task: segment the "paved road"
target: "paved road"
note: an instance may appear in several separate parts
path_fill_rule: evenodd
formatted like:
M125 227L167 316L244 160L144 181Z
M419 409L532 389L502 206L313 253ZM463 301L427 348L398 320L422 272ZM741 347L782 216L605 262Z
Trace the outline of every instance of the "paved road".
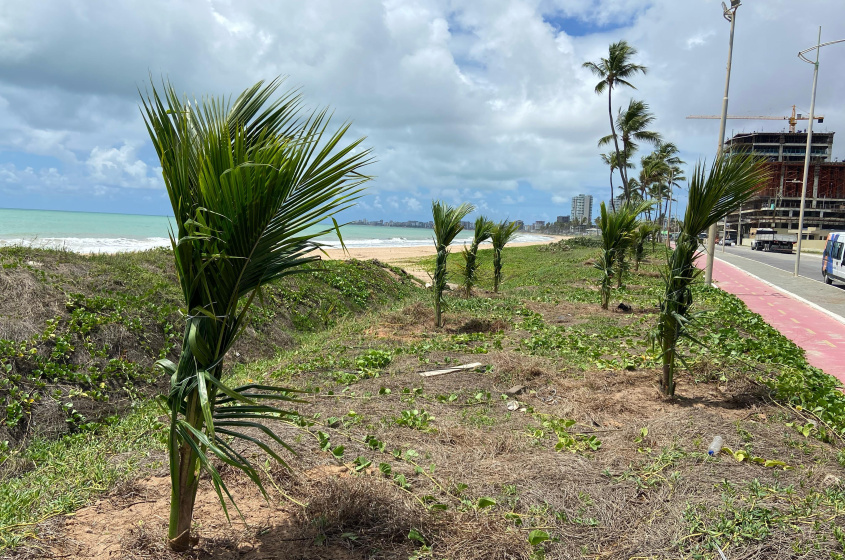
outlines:
M807 278L794 278L791 273L774 269L748 259L743 259L730 254L726 259L717 259L714 265L713 277L718 287L739 297L753 311L760 314L766 321L799 346L804 349L809 363L845 382L845 363L840 359L845 347L845 327L841 315L845 301L845 292L818 283ZM752 269L757 278L740 269L740 265ZM704 266L703 259L698 259L699 266ZM789 296L780 290L787 289ZM733 266L728 260L737 261ZM770 285L762 281L763 276ZM835 317L829 313L840 313ZM803 299L795 299L793 295Z
M789 254L773 252L753 251L748 246L728 246L724 253L752 260L792 273L794 268L796 253ZM824 282L821 272L821 255L802 253L800 269L800 276L820 282ZM723 255L722 248L717 246L715 255L718 259ZM845 289L845 285L836 282L837 287Z

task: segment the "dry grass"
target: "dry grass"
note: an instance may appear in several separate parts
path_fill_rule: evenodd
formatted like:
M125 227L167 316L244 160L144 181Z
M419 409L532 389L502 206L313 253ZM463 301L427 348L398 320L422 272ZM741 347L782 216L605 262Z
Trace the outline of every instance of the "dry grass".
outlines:
M530 356L520 344L531 334L520 330L521 316L509 322L452 310L448 329L434 329L430 306L418 302L329 341L348 362L369 348L389 349L394 358L376 377L364 375L345 386L332 382L332 371L306 371L293 380L303 386L319 386L323 389L298 406L306 425L272 424L296 452L293 471L272 465L266 476L270 504L233 469L223 469L223 477L235 490L249 524L224 524L207 485L197 517L201 542L189 555L174 556L163 541L164 522L137 527L139 500L157 500L142 512L149 518L166 515L167 494L159 482L154 493L144 481L119 488L95 508L80 512L73 527L57 528L51 543L71 559L91 558L74 543L97 523L123 519L127 528L115 542L117 558L208 558L461 559L630 559L718 558L715 543L725 549L728 558L791 559L829 558L844 552L833 528L843 528L845 495L836 446L800 434L786 422L805 422L798 414L771 401L766 388L713 362L699 360L693 370L678 375L679 397L668 401L658 393L656 369L628 370L570 363L565 353L552 357ZM598 321L629 327L641 316L599 311L597 305L525 301L523 309L540 314L546 324L566 328ZM741 462L728 455L708 457L705 450L715 435L723 435L728 446L754 457L784 461L791 469L768 468L747 459ZM419 371L479 360L483 368L432 377L419 377ZM532 529L546 531L554 538L535 549L527 542ZM344 447L340 459L320 448L317 432L330 436L330 448ZM461 341L464 333L482 334L486 352ZM316 345L301 352L303 361L324 350ZM566 419L575 421L562 434L554 431ZM514 385L525 386L519 395L503 394ZM496 504L479 508L479 498L491 498ZM415 348L421 341L432 345L425 353ZM591 436L601 441L593 449L586 443ZM381 462L390 466L389 475L377 468ZM425 544L408 537L419 532Z

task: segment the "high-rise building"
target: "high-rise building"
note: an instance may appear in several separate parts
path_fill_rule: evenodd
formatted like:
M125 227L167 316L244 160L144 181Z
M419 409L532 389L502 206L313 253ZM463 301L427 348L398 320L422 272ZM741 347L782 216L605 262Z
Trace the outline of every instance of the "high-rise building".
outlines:
M807 136L806 132L754 132L736 135L725 142L726 152L750 154L765 161L766 181L755 197L741 208L742 237L746 238L755 228L773 228L782 233L797 233ZM845 163L831 161L834 132L821 132L813 134L810 163L808 176L804 220L805 239L812 240L823 239L828 231L845 229ZM737 211L728 216L728 230L736 232L741 213Z
M586 218L586 223L592 223L592 207L593 199L592 195L580 194L572 198L571 205L571 219L574 223L579 224L581 223L583 218Z
M624 194L619 195L613 199L613 208L611 209L617 209L621 208L624 204L625 202L625 198Z

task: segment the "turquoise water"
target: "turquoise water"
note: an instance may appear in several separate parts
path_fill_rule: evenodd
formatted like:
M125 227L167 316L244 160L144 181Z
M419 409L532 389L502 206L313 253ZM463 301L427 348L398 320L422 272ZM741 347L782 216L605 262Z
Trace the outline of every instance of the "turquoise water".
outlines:
M171 218L159 216L53 211L0 209L0 245L23 244L41 247L60 248L82 253L137 251L170 244L168 235ZM395 247L427 245L432 243L432 229L350 225L340 228L347 247ZM324 243L333 246L340 246L336 236L332 233L319 239ZM519 237L515 241L530 241L547 238L540 236L524 235ZM472 237L470 232L462 232L455 241L460 243ZM315 232L330 226L314 228Z

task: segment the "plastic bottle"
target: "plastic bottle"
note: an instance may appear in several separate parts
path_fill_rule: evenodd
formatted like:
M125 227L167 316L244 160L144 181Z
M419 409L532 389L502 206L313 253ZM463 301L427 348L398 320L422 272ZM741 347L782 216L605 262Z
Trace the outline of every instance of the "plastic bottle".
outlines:
M715 456L719 454L723 446L724 442L722 436L716 436L713 440L708 448L708 455Z

